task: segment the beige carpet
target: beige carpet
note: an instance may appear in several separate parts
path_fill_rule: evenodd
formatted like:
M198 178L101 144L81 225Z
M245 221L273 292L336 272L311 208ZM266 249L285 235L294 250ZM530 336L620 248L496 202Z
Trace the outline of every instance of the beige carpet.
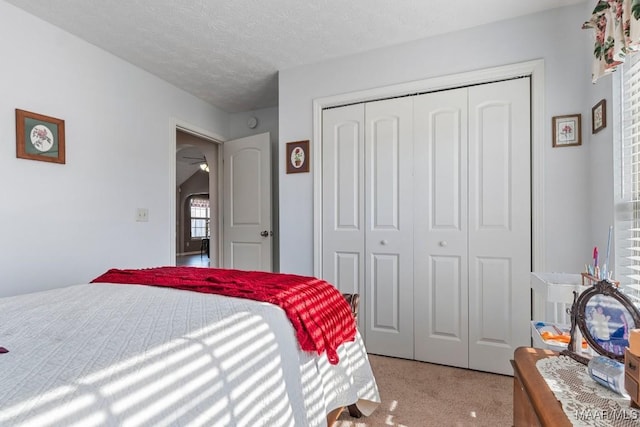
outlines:
M383 426L413 427L468 426L489 426L494 427L511 426L513 418L513 381L512 377L382 356L370 355L369 359L378 385L382 403L371 416L358 419L351 418L345 410L333 427L360 427Z

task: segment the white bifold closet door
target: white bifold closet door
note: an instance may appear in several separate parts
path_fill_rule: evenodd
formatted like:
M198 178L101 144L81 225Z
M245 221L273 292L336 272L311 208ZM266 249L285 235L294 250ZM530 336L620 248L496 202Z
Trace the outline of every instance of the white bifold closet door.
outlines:
M530 312L529 279L531 260L530 163L530 100L529 78L514 80L329 109L323 111L323 136L322 151L323 277L334 284L343 292L359 292L362 297L360 324L368 352L507 374L512 374L509 360L517 346L528 345Z
M414 308L415 314L415 359L461 367L468 367L469 332L468 251L469 240L468 231L468 112L467 104L468 89L462 88L418 96L415 103L415 140L414 160L422 166L415 170L414 202L416 214L414 246L415 258Z
M323 110L323 132L322 155L323 159L322 200L322 277L337 287L342 293L358 293L363 295L364 285L364 249L365 245L364 208L364 104L357 104L348 106ZM360 330L363 324L363 316L359 316ZM360 311L363 312L364 304L361 303Z
M368 352L413 359L414 322L413 311L413 158L413 98L407 97L367 103L365 107L365 282L364 290L365 312L365 332Z
M511 375L513 371L510 362L517 347L530 345L531 305L530 301L531 243L531 137L530 88L529 77L503 82L469 87L469 302L469 368Z
M366 340L368 352L413 359L413 209L412 205L413 171L413 101L410 97L391 100L374 102L326 110L323 114L323 277L335 285L343 292L360 293L362 298L360 328Z
M415 203L416 208L415 235L415 359L505 374L513 374L509 362L516 347L529 344L530 301L529 278L531 268L530 135L530 87L528 77L419 96L415 100L415 121L416 125L415 158L423 167L415 169Z

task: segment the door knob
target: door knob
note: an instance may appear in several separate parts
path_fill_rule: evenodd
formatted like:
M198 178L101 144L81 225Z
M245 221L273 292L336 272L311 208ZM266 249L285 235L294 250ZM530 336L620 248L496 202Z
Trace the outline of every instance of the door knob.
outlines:
M261 232L260 235L260 236L264 237L268 237L269 236L269 232L265 230Z
M440 241L439 244L439 246L444 247L448 246L447 245L447 241Z
M379 243L382 245L386 245L388 244L388 240L383 240Z

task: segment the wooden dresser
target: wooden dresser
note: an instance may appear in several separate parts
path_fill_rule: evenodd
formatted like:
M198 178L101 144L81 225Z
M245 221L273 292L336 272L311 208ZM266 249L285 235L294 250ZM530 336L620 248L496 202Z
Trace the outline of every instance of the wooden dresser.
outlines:
M571 426L571 423L563 411L561 404L555 397L545 381L536 368L536 362L541 359L559 354L553 351L526 347L519 347L514 353L514 358L512 362L514 370L514 426L547 426L554 427Z

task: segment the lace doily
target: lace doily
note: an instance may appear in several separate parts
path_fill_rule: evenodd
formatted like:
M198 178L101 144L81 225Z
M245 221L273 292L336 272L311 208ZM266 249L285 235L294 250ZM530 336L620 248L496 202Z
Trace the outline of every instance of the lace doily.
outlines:
M588 373L587 367L566 356L554 356L537 361L536 367L557 399L561 402L564 411L571 423L575 426L617 427L640 426L640 411L630 407L630 399L619 395L594 381Z

